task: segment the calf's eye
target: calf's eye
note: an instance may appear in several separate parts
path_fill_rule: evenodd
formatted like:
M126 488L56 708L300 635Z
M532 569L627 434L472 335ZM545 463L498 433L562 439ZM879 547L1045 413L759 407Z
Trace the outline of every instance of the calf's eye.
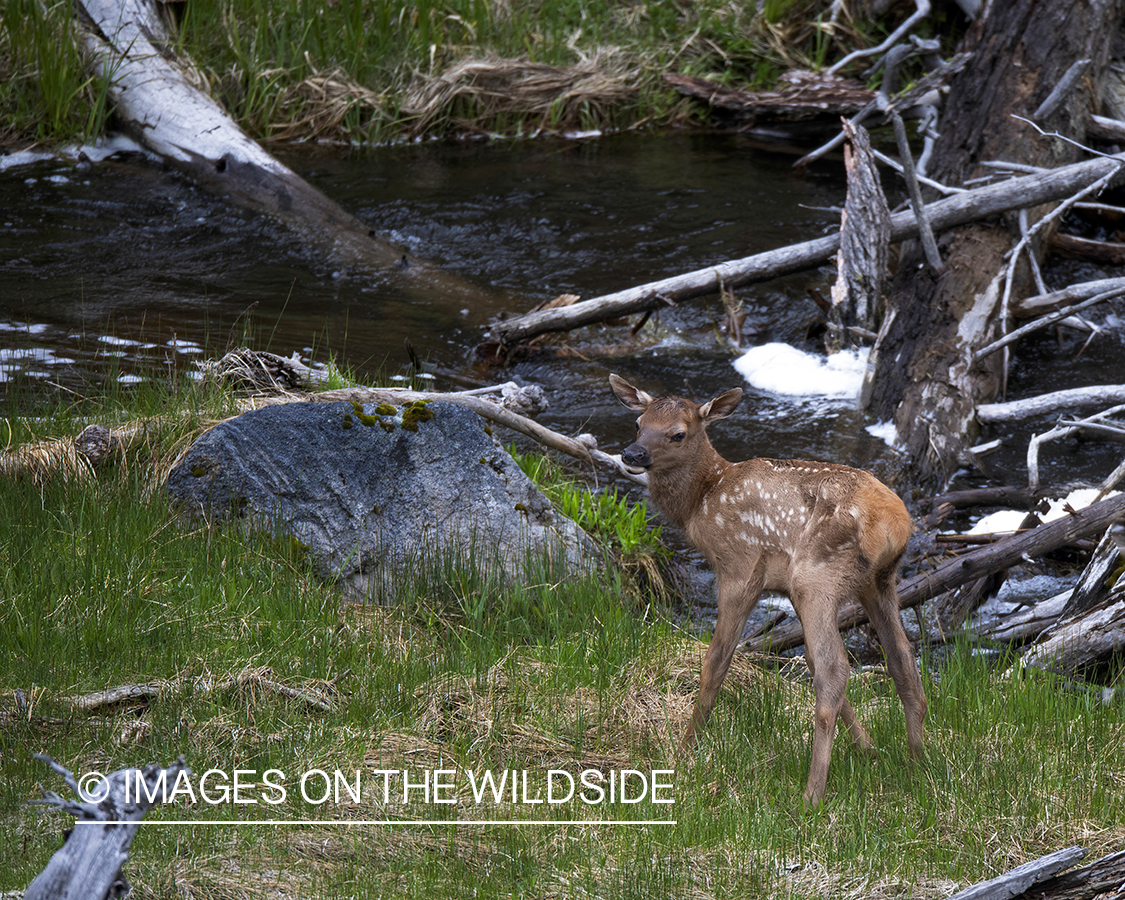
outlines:
M684 440L686 436L684 432L679 432L672 436L671 439L672 442L680 443Z

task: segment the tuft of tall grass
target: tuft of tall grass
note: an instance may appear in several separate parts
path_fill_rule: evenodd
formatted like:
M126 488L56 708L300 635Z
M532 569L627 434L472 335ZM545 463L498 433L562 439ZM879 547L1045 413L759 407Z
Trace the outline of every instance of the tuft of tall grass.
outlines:
M102 134L109 121L108 79L87 73L70 3L43 3L38 0L8 0L0 14L0 135L26 135L39 142L91 141Z
M767 89L781 72L792 67L819 68L857 48L874 45L900 21L902 11L894 4L880 20L849 19L845 13L826 23L821 0L766 0L762 4L709 0L686 4L623 4L554 0L520 3L479 0L364 0L326 5L315 0L197 0L180 11L178 47L192 58L217 97L248 132L260 139L332 139L355 144L446 134L528 134L547 129L621 129L646 124L662 125L707 113L670 90L661 77L667 70L697 75L734 85ZM0 135L51 140L89 139L106 126L105 85L84 75L67 4L12 0L0 12L0 73L10 57L10 70L0 84ZM928 27L951 44L962 25L935 15Z

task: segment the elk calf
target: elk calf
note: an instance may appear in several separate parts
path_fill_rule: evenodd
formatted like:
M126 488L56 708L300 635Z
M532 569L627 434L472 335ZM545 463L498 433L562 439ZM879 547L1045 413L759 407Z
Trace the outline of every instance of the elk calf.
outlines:
M716 574L718 609L713 636L702 665L700 692L680 749L689 750L710 713L748 617L764 588L787 593L802 624L816 698L811 769L804 797L814 807L823 797L837 719L841 718L858 745L869 750L874 744L856 718L845 694L849 666L837 624L837 608L850 596L860 600L877 632L905 712L908 746L913 755L921 754L926 701L917 664L902 627L896 591L897 568L911 532L911 520L900 498L868 472L836 464L759 458L731 464L714 450L705 431L708 423L730 416L741 400L742 390L736 387L701 405L678 397L655 398L616 375L609 376L613 391L625 406L640 413L637 440L620 454L627 467L647 471L650 497L708 559Z

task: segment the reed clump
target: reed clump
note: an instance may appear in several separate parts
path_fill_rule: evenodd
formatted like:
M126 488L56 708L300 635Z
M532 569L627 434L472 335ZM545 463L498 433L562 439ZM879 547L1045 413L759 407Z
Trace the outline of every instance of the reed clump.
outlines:
M878 19L849 4L831 14L819 0L767 0L757 3L705 0L689 4L578 3L565 0L520 4L498 0L361 0L327 5L316 0L197 0L176 8L179 53L193 60L199 81L253 137L264 140L317 140L359 144L425 136L526 135L542 131L609 130L683 122L705 113L673 91L661 77L672 71L751 89L768 88L787 68L819 69L855 49L873 46L909 12L908 4L892 4ZM0 137L6 143L90 141L108 125L107 81L87 75L81 38L68 4L13 0L0 9ZM951 41L961 26L935 13L927 27Z

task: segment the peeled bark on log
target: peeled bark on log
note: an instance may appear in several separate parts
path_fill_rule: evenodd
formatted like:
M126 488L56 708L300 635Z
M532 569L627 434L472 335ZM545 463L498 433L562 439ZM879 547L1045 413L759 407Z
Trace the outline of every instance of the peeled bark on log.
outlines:
M894 419L916 477L930 483L943 481L955 468L960 450L975 431L974 407L995 397L1001 384L1002 360L996 355L974 362L973 353L996 337L1006 254L1018 233L988 221L945 235L941 241L946 270L936 277L924 268L918 247L905 247L888 299L888 314L895 317L880 339L870 410L878 420ZM1002 159L1048 169L1074 162L1080 151L1070 143L1040 135L1015 115L1027 117L1040 106L1076 59L1090 59L1093 84L1107 65L1109 49L1125 8L1124 0L1019 0L1011 3L992 2L970 29L962 49L976 51L964 70L953 79L945 105L932 165L934 179L953 186L982 173L985 160ZM1081 141L1097 97L1085 86L1073 92L1042 126ZM1028 216L1033 225L1047 210L1032 208ZM1015 284L1017 297L1026 292L1021 284ZM1016 270L1021 281L1029 273Z
M855 340L849 337L849 329L857 327L866 331L872 331L883 304L883 287L887 266L890 225L890 215L866 130L845 121L843 126L847 141L844 158L848 176L848 188L841 226L841 246L837 256L837 279L831 290L832 304L829 320L836 344L841 347L855 345Z
M398 280L406 286L416 283L471 297L487 292L422 260L407 259L403 249L382 236L281 164L242 131L216 102L193 85L194 67L174 52L175 40L169 35L154 0L77 0L75 5L93 64L107 83L110 100L121 123L141 144L210 193L281 222L335 263Z

